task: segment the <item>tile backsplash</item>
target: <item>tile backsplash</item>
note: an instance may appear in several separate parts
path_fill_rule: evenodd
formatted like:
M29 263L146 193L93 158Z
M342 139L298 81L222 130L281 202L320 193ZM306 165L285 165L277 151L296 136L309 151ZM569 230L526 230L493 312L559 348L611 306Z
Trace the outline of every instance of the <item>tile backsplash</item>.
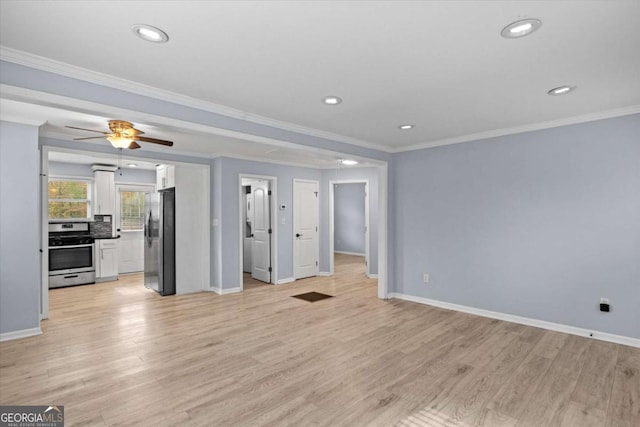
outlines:
M112 215L94 215L94 222L90 223L91 230L92 234L96 237L112 237Z

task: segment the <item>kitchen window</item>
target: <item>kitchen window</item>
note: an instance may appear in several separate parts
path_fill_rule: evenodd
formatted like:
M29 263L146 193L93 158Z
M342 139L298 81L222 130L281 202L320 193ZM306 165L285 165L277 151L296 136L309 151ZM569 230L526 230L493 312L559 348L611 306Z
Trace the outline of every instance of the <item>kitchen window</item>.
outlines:
M91 180L82 179L50 178L48 182L48 216L50 220L69 219L89 219L91 214L90 210L91 194Z
M120 207L121 229L123 231L139 231L143 230L145 215L144 207L145 193L144 191L120 191Z

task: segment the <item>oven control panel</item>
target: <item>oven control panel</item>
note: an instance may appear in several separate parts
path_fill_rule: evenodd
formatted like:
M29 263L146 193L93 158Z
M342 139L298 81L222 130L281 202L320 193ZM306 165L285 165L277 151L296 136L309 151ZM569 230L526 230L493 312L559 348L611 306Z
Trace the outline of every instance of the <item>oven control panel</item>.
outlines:
M62 246L81 245L94 243L94 238L89 236L49 236L49 247Z

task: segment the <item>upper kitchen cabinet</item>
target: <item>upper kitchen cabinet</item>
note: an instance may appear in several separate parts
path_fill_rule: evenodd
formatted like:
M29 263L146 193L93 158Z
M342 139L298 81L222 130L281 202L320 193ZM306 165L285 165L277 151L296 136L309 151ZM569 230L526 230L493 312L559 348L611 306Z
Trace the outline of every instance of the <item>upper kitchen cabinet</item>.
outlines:
M156 168L156 176L157 180L156 187L157 185L157 190L161 190L171 188L175 188L175 166L171 165L158 165Z
M94 192L93 197L95 202L93 208L94 209L93 214L115 215L115 184L114 171L106 169L105 167L94 165Z

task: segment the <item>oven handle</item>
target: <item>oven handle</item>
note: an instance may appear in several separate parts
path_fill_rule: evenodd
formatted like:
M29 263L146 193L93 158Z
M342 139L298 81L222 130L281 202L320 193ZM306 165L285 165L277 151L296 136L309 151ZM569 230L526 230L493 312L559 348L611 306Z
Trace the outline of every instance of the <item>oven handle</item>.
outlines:
M95 245L92 242L91 244L71 245L53 246L49 246L49 249L63 249L74 248L91 247Z

